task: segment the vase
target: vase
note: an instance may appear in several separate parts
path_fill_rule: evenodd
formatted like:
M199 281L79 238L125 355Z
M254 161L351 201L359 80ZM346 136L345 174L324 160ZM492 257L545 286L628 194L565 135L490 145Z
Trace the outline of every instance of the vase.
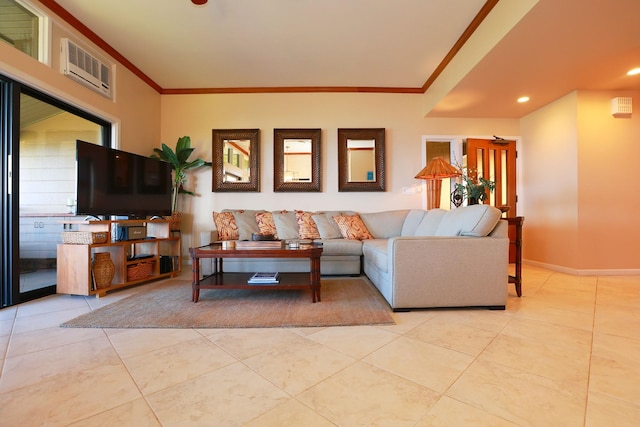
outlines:
M92 265L92 270L96 288L97 289L105 288L110 286L115 273L115 267L108 252L103 253L95 253Z
M477 198L472 197L468 197L467 200L467 205L477 205L479 203Z

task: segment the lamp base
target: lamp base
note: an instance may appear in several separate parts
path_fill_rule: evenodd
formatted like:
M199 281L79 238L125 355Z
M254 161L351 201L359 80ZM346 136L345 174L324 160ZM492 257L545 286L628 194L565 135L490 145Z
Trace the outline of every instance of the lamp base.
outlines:
M427 210L435 209L440 207L441 190L442 184L442 180L438 179L432 179L426 181L427 190L426 194L427 200Z

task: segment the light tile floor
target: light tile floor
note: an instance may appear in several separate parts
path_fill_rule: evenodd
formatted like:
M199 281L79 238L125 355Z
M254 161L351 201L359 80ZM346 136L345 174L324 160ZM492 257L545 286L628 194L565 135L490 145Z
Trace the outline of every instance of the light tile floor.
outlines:
M0 311L0 425L9 426L352 426L640 426L640 277L576 277L525 265L522 298L517 298L510 284L507 310L426 310L395 314L396 326L270 329L143 330L64 329L57 325L87 311L144 290L144 286L113 293L102 299L56 295Z

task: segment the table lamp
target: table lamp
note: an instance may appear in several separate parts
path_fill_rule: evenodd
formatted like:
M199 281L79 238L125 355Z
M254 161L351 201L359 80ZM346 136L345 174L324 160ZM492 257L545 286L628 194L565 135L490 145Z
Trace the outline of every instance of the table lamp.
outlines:
M445 161L443 157L438 156L431 159L427 164L415 177L417 179L422 179L426 180L427 188L427 210L439 208L440 204L442 179L460 176L462 172L457 168L446 161Z

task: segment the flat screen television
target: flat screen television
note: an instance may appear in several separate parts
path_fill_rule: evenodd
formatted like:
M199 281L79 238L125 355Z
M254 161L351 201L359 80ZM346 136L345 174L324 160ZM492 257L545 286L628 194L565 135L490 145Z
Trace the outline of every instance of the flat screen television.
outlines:
M159 160L82 141L76 140L76 164L77 168L76 187L76 215L111 216L126 216L130 218L144 218L152 216L171 216L172 169L170 164Z

